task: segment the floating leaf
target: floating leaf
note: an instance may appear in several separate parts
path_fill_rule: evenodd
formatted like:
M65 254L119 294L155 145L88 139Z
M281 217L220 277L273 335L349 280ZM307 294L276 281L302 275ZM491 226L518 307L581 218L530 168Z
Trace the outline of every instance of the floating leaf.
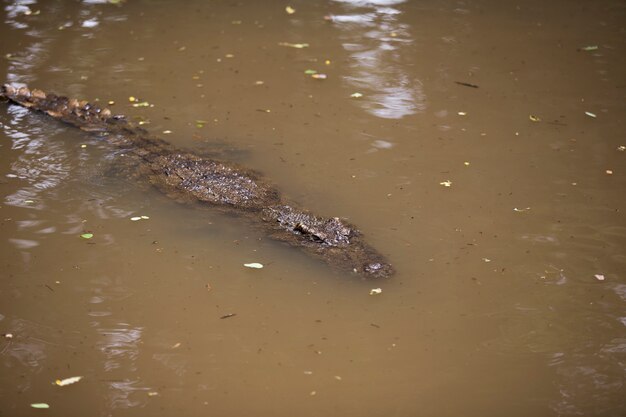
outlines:
M349 96L352 98L359 98L363 96L363 94L358 92L356 92L352 94Z
M285 9L286 12L291 15L292 14L293 14L297 11L290 6L287 6Z
M317 74L317 71L312 69L308 69L304 71L305 74L310 75Z
M263 265L261 263L247 263L243 265L246 267L255 269L259 269L263 268Z
M47 409L51 407L46 403L33 403L29 405L33 408L40 409Z
M529 119L534 122L540 122L541 120L541 118L537 116L533 115L529 115Z
M133 96L131 96L128 98L129 102L135 102L137 99Z
M60 386L64 386L73 384L78 382L84 377L80 376L74 376L76 377L71 377L60 380L58 378L55 382L55 385Z
M94 235L91 233L83 233L85 234L81 234L80 237L84 239L91 239Z
M380 288L374 288L370 290L369 295L378 295L382 293L382 289Z
M310 47L308 43L295 43L281 42L277 45L282 46L290 47L294 48L299 49Z

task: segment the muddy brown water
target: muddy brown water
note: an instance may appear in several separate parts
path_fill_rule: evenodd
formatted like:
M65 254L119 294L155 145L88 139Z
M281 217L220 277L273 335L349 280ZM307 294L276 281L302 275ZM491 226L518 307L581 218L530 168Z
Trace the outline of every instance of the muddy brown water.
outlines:
M364 281L272 241L236 218L174 202L133 178L118 151L97 138L18 107L0 104L0 415L127 416L625 416L626 310L626 118L626 4L622 1L375 1L211 2L126 1L118 5L95 1L1 1L0 51L2 80L105 103L176 145L241 163L262 172L292 199L322 215L346 217L392 262L398 273L387 281ZM54 380L83 375L76 385L58 387ZM133 108L130 95L154 106ZM306 69L327 75L327 79L312 79ZM245 269L248 262L262 262L264 269ZM50 410L34 410L32 403L47 403Z

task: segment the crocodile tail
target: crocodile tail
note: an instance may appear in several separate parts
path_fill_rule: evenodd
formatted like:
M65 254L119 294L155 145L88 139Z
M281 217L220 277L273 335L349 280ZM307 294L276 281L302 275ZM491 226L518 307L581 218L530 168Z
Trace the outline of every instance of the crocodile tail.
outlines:
M85 100L79 100L42 91L38 89L30 89L27 87L16 87L9 84L4 84L0 89L0 97L4 97L10 101L25 107L45 113L54 118L58 119L87 131L104 131L111 130L111 125L127 124L123 116L115 115L107 108L101 108Z

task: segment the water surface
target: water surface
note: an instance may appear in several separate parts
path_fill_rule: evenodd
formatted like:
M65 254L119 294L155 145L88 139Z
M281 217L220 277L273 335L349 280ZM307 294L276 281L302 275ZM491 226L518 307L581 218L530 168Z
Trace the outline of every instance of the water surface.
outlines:
M560 1L545 2L353 0L292 2L293 14L286 13L284 2L212 2L127 1L120 4L86 1L1 1L0 68L3 80L107 104L175 145L249 166L270 178L290 198L321 215L348 218L393 264L398 274L389 280L365 282L273 241L239 219L177 203L136 179L118 151L101 139L17 107L0 103L0 333L7 335L0 342L0 416L32 415L31 403L49 403L51 415L386 416L616 416L626 414L624 387L626 340L626 223L623 217L626 183L626 7L622 1L605 0L587 4ZM54 380L79 375L85 378L71 387L53 386ZM265 265L258 271L243 267L250 261ZM132 107L131 96L152 106ZM371 288L382 288L381 295L369 296ZM314 80L307 70L327 75Z

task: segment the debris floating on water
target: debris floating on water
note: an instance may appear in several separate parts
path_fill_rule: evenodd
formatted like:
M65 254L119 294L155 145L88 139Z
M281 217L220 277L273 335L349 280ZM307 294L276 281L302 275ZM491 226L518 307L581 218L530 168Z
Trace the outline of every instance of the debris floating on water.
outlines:
M280 46L290 47L294 48L299 49L301 49L309 47L309 44L307 43L293 43L285 42L281 42L277 44Z
M263 264L254 262L252 263L248 263L244 264L245 267L250 268L256 269L260 269L264 267Z
M378 295L382 293L382 289L380 288L374 288L370 290L369 295Z
M71 377L60 380L58 378L54 383L55 385L60 386L65 386L73 384L78 382L84 377L80 376L74 376L76 377Z
M467 83L465 82L455 81L456 84L467 87L474 88L479 88L479 86L475 84Z
M149 216L141 215L143 216L139 216L131 217L130 220L133 221L145 220L149 219Z
M592 118L597 118L597 115L594 113L586 111L585 114L586 115Z
M541 120L541 118L537 116L533 115L529 115L529 119L534 122L540 122Z
M602 281L606 280L605 279L605 276L602 274L595 274L594 276L597 280Z
M226 319L231 317L236 316L236 313L228 313L228 314L221 316L220 319Z
M91 239L94 235L91 233L84 233L80 235L81 238L86 239Z
M51 407L46 403L33 403L29 405L33 408L40 409L47 409Z
M439 184L445 187L451 187L452 183L450 180L445 180L447 181L440 182Z
M285 10L287 14L291 14L290 15L295 13L296 11L295 9L290 6L286 6Z

